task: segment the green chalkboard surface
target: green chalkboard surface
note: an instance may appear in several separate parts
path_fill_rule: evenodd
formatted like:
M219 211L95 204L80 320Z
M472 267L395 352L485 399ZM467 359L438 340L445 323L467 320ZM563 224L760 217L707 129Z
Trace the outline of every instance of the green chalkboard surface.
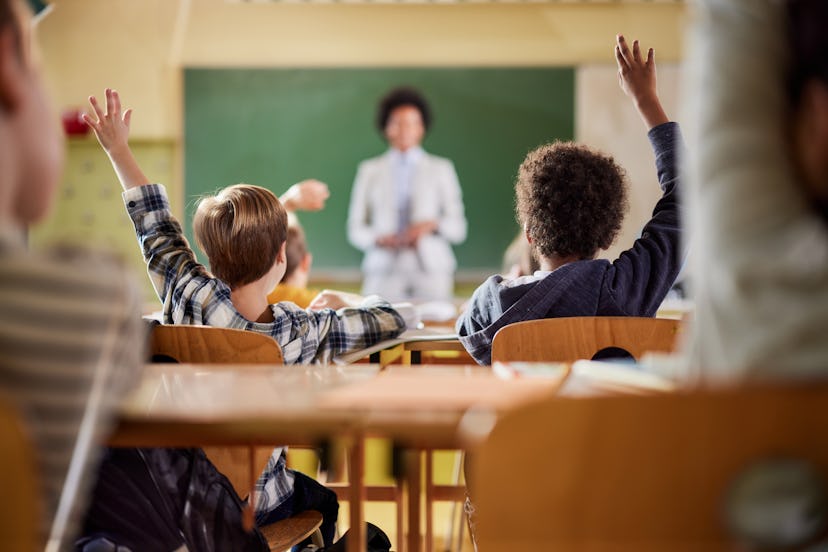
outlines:
M513 215L513 178L527 150L554 139L572 139L574 128L574 70L570 68L262 69L195 69L185 70L185 191L188 201L186 227L190 233L194 199L237 181L258 184L281 194L292 182L314 177L328 183L332 195L324 212L300 214L317 269L358 268L362 254L347 243L345 228L350 193L358 161L381 154L387 147L375 126L375 105L389 88L404 84L418 87L429 100L434 116L432 126L423 146L427 151L453 160L462 186L469 229L467 242L455 248L461 270L498 270L502 253L518 229Z

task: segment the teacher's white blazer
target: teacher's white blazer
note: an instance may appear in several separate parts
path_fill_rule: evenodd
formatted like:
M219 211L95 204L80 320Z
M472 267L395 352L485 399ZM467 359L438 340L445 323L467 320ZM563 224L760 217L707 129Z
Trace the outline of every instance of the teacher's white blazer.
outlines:
M438 230L433 234L424 236L418 241L417 252L423 267L430 272L453 272L456 267L456 260L450 245L462 243L466 237L467 228L461 190L453 163L448 159L424 153L413 172L411 188L411 223L429 220L438 220ZM399 230L396 192L390 151L380 156L363 161L358 168L350 201L347 229L349 243L365 252L362 264L363 273L390 271L396 256L393 250L375 246L378 236L395 234Z

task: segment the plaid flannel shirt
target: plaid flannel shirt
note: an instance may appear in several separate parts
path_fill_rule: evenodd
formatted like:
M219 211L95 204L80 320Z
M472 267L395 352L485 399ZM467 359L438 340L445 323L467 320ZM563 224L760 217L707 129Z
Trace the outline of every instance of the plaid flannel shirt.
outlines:
M258 332L272 337L279 343L286 364L318 362L328 362L338 354L368 347L379 341L396 337L405 329L405 321L387 302L376 296L366 298L360 308L328 309L317 311L304 310L292 303L278 303L271 306L275 322L266 323L252 322L241 316L232 304L229 287L198 262L169 206L165 188L157 184L129 188L123 195L127 210L133 222L153 286L163 304L163 319L165 324L190 324L234 328ZM284 449L277 448L256 484L258 495L256 510L260 514L273 510L293 493L293 476L285 465Z

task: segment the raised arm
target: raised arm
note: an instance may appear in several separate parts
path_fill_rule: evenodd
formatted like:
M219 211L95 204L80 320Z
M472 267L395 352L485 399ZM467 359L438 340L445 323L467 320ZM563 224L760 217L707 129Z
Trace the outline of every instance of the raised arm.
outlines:
M648 130L648 136L654 151L659 184L663 194L654 208L652 216L631 248L623 252L613 263L613 269L606 283L609 292L628 315L639 316L653 316L680 271L684 256L680 216L678 156L683 148L683 140L677 124L670 122L660 103L657 91L655 56L653 49L649 49L646 58L642 57L639 43L636 39L631 50L621 34L616 37L615 55L618 66L619 84L624 92L632 101Z
M93 95L88 98L95 114L94 118L88 114L83 114L83 119L93 130L99 142L109 158L124 190L151 183L142 171L130 149L128 141L132 110L128 109L122 112L120 97L116 90L105 89L106 109L102 110L97 100Z
M669 120L661 105L657 90L655 55L653 48L649 48L646 59L642 57L639 41L634 39L631 51L623 35L616 35L615 56L618 67L619 85L627 96L631 98L648 130L669 121Z
M307 179L293 185L279 198L286 210L291 211L303 210L306 211L317 211L323 209L326 201L330 195L328 187L325 183L314 179Z

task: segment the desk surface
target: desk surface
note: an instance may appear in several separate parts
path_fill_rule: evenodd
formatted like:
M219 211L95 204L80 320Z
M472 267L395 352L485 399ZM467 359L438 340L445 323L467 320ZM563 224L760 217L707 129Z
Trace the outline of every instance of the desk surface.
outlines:
M493 426L497 413L519 403L554 394L562 380L507 380L497 377L490 369L475 366L393 368L381 373L377 365L315 366L210 365L148 364L139 386L123 404L120 423L109 443L115 446L184 446L269 444L285 442L296 444L340 437L351 438L350 464L362 466L361 436L369 433L387 436L406 447L443 448L465 447L469 439L482 438ZM409 525L419 527L420 462L412 462L408 472L409 503ZM351 527L362 527L361 478L358 470L352 471L353 499L358 506L351 507ZM419 530L408 533L407 550L413 552L422 549L422 537ZM349 550L364 549L361 530L349 545Z
M478 366L394 366L380 373L378 365L307 365L297 366L148 364L139 385L123 404L119 426L110 441L115 446L201 446L209 444L236 445L313 442L328 438L352 438L358 444L366 433L388 436L407 448L465 448L487 435L499 414L526 403L556 396L567 375L566 369L551 377L502 379L489 368ZM419 491L413 491L409 500L409 525L419 528ZM411 531L408 538L408 551L420 551L422 542L420 531ZM419 463L413 463L408 476L409 489L419 489ZM351 508L351 527L362 527L362 506ZM361 466L361 450L357 444L351 464ZM361 532L354 546L360 550ZM361 481L356 470L353 481ZM360 502L358 493L352 500Z
M396 367L381 373L376 365L309 365L299 366L152 364L147 367L139 385L129 396L121 409L121 423L112 440L114 445L140 445L191 446L218 443L228 444L245 443L301 442L350 431L382 432L388 437L421 442L442 446L458 444L457 428L467 411L496 413L525 402L554 395L561 383L561 379L528 380L499 378L490 369L477 366L440 366Z
M209 365L187 364L148 364L139 384L122 405L119 425L109 442L115 446L185 446L291 443L312 443L327 437L345 434L357 428L359 418L356 412L321 410L315 405L318 396L324 389L377 376L379 368L373 365L327 366Z

